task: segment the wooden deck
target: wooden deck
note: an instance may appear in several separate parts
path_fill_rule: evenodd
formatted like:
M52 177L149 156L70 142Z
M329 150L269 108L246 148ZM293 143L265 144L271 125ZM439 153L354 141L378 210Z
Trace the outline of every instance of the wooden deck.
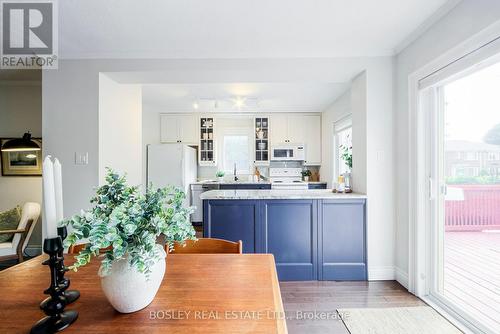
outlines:
M496 333L500 333L500 233L472 232L445 232L444 259L445 264L444 273L444 295L473 317L490 328Z

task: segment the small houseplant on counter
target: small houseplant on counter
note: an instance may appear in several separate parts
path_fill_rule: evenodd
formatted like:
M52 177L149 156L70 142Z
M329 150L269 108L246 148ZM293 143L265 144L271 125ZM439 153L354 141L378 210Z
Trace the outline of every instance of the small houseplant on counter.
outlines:
M91 200L93 208L73 217L62 224L72 226L72 231L65 241L66 248L84 239L89 243L75 257L75 262L70 268L75 270L89 263L92 257L98 256L102 258L98 274L101 278L101 286L108 300L117 311L124 313L135 312L149 305L154 298L161 284L165 271L165 250L157 241L162 236L169 247L173 247L173 242L183 242L189 239L195 239L195 232L188 218L194 209L182 206L185 195L179 188L154 189L150 186L144 195L135 187L128 186L125 178L108 169L106 177L106 184L98 188L95 196Z
M224 181L224 177L225 175L224 171L217 171L216 174L216 176L219 182L223 182Z
M306 169L307 170L303 170L301 173L305 182L308 182L309 181L309 177L312 175L311 171Z
M348 168L348 171L345 172L343 176L344 189L343 191L347 193L353 192L352 191L351 177L352 163L352 146L350 146L340 145L339 147L341 151L341 157L343 161Z

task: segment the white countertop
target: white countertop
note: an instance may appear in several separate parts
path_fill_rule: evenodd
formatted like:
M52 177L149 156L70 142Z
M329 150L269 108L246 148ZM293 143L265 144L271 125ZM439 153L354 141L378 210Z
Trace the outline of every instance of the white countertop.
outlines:
M258 182L254 181L240 180L236 181L232 180L225 180L221 182L212 180L208 180L204 181L198 181L190 184L202 185L205 184L270 184L270 181L266 181L262 180Z
M225 180L221 182L214 180L207 180L203 181L198 181L190 184L200 185L207 184L269 184L272 182L262 180L258 182L254 181L238 180L240 181L226 180ZM328 182L322 181L309 181L303 183L310 184L325 184Z
M364 194L356 193L350 193L346 194L342 193L333 193L331 189L321 189L317 190L242 190L213 190L202 193L199 197L203 200L220 199L238 200L255 199L365 199L368 197Z

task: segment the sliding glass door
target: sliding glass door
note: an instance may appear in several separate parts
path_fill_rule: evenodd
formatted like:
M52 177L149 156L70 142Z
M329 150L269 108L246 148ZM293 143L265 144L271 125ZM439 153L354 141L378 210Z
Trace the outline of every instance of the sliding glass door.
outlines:
M430 295L477 328L487 333L500 333L500 61L481 68L470 69L451 79L443 80L422 92L427 108L429 124L428 130L429 178L430 201L429 214L432 223L429 234L432 282L430 288Z

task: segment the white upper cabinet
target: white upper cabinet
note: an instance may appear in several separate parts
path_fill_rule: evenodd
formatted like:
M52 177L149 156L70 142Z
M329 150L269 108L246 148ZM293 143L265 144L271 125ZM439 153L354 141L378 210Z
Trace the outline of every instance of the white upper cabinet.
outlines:
M302 132L304 137L303 141L305 145L306 154L305 165L321 165L321 115L308 115L303 117L301 124L302 124Z
M160 123L161 143L181 143L196 144L198 141L198 135L197 118L193 115L164 114L160 115Z
M276 114L270 117L270 124L269 135L271 143L271 146L281 143L287 142L288 138L288 116L285 114Z
M276 114L271 116L269 134L271 141L271 147L281 143L297 143L305 145L306 154L305 165L321 165L321 115L283 114Z
M293 143L305 143L306 138L304 134L304 119L310 116L294 115L290 115L288 118L288 134L287 136L288 142Z
M179 135L180 139L183 143L192 143L190 144L198 143L198 118L193 115L183 115L178 118L178 125L180 133Z

